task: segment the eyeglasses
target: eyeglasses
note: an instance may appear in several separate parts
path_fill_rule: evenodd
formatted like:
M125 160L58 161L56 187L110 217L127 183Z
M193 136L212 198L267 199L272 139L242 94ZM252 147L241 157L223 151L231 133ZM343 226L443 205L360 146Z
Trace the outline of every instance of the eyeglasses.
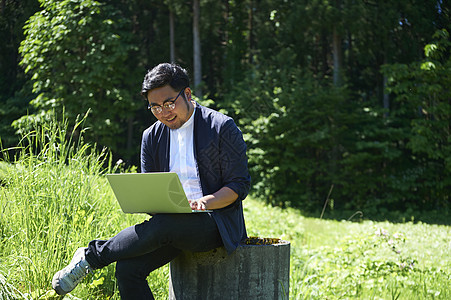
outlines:
M163 108L167 110L168 111L174 110L176 105L175 103L178 99L179 97L186 88L183 88L178 94L174 100L166 101L162 106L154 104L155 105L148 105L148 109L152 111L152 113L156 115L161 113L163 110Z

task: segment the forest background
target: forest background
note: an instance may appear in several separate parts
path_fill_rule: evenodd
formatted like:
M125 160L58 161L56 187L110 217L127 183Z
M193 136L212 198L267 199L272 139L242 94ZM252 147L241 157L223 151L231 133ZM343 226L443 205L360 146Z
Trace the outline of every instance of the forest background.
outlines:
M248 145L249 164L253 181L253 196L275 206L300 208L305 214L335 218L354 215L375 220L419 221L450 224L451 163L450 129L451 111L451 28L449 4L445 1L298 0L220 0L99 1L85 0L1 0L0 7L0 132L2 148L9 148L12 156L19 136L38 123L63 114L72 121L88 113L85 141L110 150L117 161L123 161L124 167L138 166L141 132L156 120L146 109L146 103L139 93L142 80L146 71L161 62L173 61L187 68L192 76L194 93L200 101L233 117L243 132Z

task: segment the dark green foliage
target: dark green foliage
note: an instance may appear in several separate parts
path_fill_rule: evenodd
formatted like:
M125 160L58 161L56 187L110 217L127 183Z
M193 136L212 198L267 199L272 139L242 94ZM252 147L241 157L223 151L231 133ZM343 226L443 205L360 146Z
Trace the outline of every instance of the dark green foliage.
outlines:
M451 147L450 143L451 115L451 93L449 89L451 85L451 43L448 31L444 29L437 32L434 36L435 41L425 46L425 53L426 59L421 62L408 65L397 64L385 67L384 71L390 78L390 91L395 95L396 117L407 121L405 130L408 137L404 146L406 151L410 151L415 167L415 172L410 176L415 176L415 192L422 207L430 209L450 209L451 171Z
M308 71L290 68L290 60L295 56L288 49L274 58L274 63L266 67L255 68L246 73L245 79L228 96L235 101L225 105L227 111L234 111L248 142L251 168L255 195L274 205L299 207L306 211L319 213L332 186L334 187L326 209L334 216L335 211L348 211L350 215L357 210L365 211L365 216L375 219L385 219L408 220L418 212L440 210L443 214L441 223L449 213L449 200L450 180L449 163L451 155L449 143L450 111L449 96L449 42L443 38L442 44L426 46L436 54L442 53L441 62L429 59L421 64L386 66L386 72L389 76L393 91L397 96L389 112L370 102L359 102L347 87L335 87L326 81L315 80L313 75ZM442 37L447 37L446 31L441 31Z
M31 84L18 64L21 59L18 50L20 43L23 38L23 27L28 18L36 12L39 8L39 3L35 0L25 0L21 1L3 1L0 10L0 111L0 136L4 146L12 146L17 144L18 139L14 134L14 130L11 126L11 123L25 114L30 107L29 102L33 97L31 93Z
M237 114L241 127L246 134L249 146L250 164L254 182L254 191L259 196L272 204L281 206L290 205L301 207L308 212L321 207L331 185L343 181L341 161L355 140L355 134L351 129L357 116L345 88L335 88L312 79L312 74L287 68L269 67L264 70L254 70L248 74L249 81L244 81L242 86L238 86L231 96L236 101L231 105ZM246 90L243 86L251 86ZM284 53L283 58L290 54ZM268 90L268 85L274 89Z
M450 25L449 9L444 2L408 0L386 3L382 1L316 1L254 0L224 1L200 0L200 25L202 48L203 93L234 117L246 135L255 193L270 204L281 206L297 206L318 217L330 190L325 217L337 216L345 210L348 216L361 209L367 218L409 220L421 210L440 211L449 214L450 166L449 126L450 46L448 33L442 30L433 38L434 31ZM174 15L176 61L193 71L192 3L180 0L126 1L74 0L70 1L28 0L23 2L7 1L0 17L0 22L7 25L0 33L7 41L0 54L0 102L0 131L3 145L12 146L14 129L9 126L14 119L17 130L27 131L29 120L49 119L54 110L71 118L88 111L86 141L109 147L117 158L123 158L130 164L138 164L141 131L155 120L144 109L145 103L138 93L145 70L169 59L169 13ZM41 2L41 10L29 19L21 47L23 73L18 65L17 45L22 38L22 27L27 17L35 12Z
M124 125L135 108L129 88L129 80L138 81L138 78L130 77L126 63L134 48L130 43L130 24L120 11L110 6L87 0L85 1L41 1L43 10L32 16L25 27L26 39L21 43L20 51L23 56L22 65L26 66L25 72L32 74L33 83L33 92L38 96L31 102L38 112L16 121L15 126L26 131L27 118L39 118L49 114L54 109L61 111L65 106L65 112L72 119L90 109L91 115L87 125L91 128L87 133L88 140L107 145L117 152L118 148L118 136L124 135Z

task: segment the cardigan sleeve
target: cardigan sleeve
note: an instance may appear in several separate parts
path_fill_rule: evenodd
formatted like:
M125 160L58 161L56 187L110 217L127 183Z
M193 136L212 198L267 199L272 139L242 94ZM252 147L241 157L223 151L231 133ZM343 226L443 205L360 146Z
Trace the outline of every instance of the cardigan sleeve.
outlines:
M251 181L248 169L248 161L246 153L247 148L241 132L232 119L228 119L221 128L220 133L219 149L220 157L220 167L224 186L228 187L237 193L239 197L239 200L244 200L249 192Z
M155 165L154 158L152 154L152 150L150 141L151 137L151 131L149 127L148 129L143 132L141 146L141 152L140 156L141 170L142 173L147 173L152 171L152 166L154 166Z

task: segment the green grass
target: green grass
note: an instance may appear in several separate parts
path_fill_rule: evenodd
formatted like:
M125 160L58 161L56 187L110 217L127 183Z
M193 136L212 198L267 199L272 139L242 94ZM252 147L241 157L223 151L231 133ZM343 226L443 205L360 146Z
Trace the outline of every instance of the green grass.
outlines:
M245 213L249 234L270 237L281 237L291 242L290 298L297 299L451 299L449 284L451 277L451 228L447 226L408 223L398 224L366 221L359 223L340 221L323 220L303 217L297 210L269 207L249 198L245 204Z
M53 274L67 263L76 249L87 244L90 240L110 237L123 228L146 219L145 215L126 215L121 212L106 181L104 174L115 170L103 167L108 157L105 153L99 154L80 140L75 141L67 123L63 121L61 126L50 125L37 128L25 137L16 155L0 161L0 299L59 299L51 289L50 282ZM447 226L408 223L398 224L364 221L359 223L316 219L303 217L298 210L274 208L249 198L244 203L248 234L252 236L281 238L291 242L290 299L451 299L449 284L451 278L451 229ZM114 264L87 277L66 299L120 299L114 280ZM168 267L166 266L149 275L149 282L157 299L167 299L168 281ZM77 133L81 126L79 122L76 126Z

